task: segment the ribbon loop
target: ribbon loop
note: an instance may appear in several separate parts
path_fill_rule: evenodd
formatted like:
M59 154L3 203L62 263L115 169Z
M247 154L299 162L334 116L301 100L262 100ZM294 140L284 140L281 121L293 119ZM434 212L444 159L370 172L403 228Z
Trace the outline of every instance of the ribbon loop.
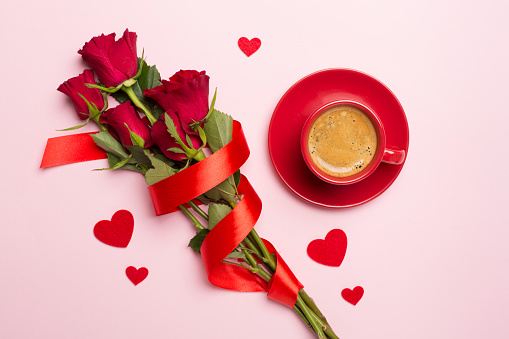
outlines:
M247 236L256 223L261 213L262 204L260 199L246 178L242 176L238 190L243 196L239 204L214 227L205 238L201 247L201 254L203 262L209 281L214 285L222 288L246 292L265 291L268 289L268 284L262 279L254 275L246 268L222 262Z
M249 156L249 149L240 123L234 120L233 125L233 134L232 141L219 150L198 163L148 187L149 192L156 215L160 215L172 212L177 207L197 197L213 188L237 171L245 162Z
M268 291L268 297L291 308L295 305L299 291L303 286L298 280L271 243L263 238L263 241L269 252L276 255L277 262L276 271L268 283L258 276L253 274L246 268L222 262L247 236L254 227L261 213L262 203L260 199L246 177L242 176L238 190L243 196L241 202L212 229L203 242L201 248L202 260L210 283L221 288L245 292Z
M209 233L204 240L201 247L201 254L204 266L210 283L221 288L245 292L268 291L268 297L289 307L294 307L298 293L302 286L272 245L267 241L263 240L270 252L276 254L277 266L270 282L266 282L263 278L250 272L247 268L223 262L226 257L235 250L253 229L261 213L262 202L245 176L241 176L238 191L242 198L235 208L220 221ZM244 164L249 155L249 149L239 121L234 121L232 141L202 161L157 183L148 187L156 215L173 212L178 206L187 202L208 191L228 178Z

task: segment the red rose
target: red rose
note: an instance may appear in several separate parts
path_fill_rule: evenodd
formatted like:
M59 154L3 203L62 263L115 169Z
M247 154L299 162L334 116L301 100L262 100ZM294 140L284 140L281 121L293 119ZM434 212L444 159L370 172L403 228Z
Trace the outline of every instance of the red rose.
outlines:
M153 145L153 142L150 133L150 129L147 124L143 121L130 103L131 102L125 102L119 105L114 108L106 110L100 117L100 122L114 130L123 146L129 146L133 145L129 129L145 140L145 147L149 147ZM126 123L129 128L126 127ZM112 135L116 135L112 133Z
M137 36L135 32L130 32L126 29L122 37L115 42L115 33L95 37L85 44L82 49L78 51L86 62L90 64L97 75L101 83L108 87L115 87L127 80L132 78L136 75L137 69L137 55L136 42Z
M86 69L81 75L69 79L63 83L58 88L59 91L67 95L71 100L80 119L84 120L89 118L89 108L85 100L79 95L81 94L90 104L94 104L100 112L103 109L105 104L104 99L101 93L98 89L92 88L85 86L86 83L95 83L94 75L92 70Z
M188 124L200 121L207 115L209 108L208 104L209 84L209 78L204 71L200 72L193 70L181 70L171 77L168 81L162 79L162 85L144 91L144 95L154 99L166 112L173 111L178 115L182 127L187 134L198 135Z
M175 140L170 134L167 127L165 123L165 116L169 115L172 119L176 127L178 133L182 141L187 145L186 138L186 134L182 128L178 117L176 114L170 111L169 113L165 113L152 125L151 135L154 142L161 150L165 156L173 160L182 160L187 159L186 154L182 153L177 153L167 150L170 148L176 148L183 149ZM189 135L193 145L193 149L199 149L201 141L199 137L195 135Z

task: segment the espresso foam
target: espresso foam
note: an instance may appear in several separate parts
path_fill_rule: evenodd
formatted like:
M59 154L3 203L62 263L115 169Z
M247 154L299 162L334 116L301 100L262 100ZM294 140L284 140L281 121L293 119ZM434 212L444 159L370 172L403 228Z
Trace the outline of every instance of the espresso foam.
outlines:
M360 110L354 107L346 105L331 108L320 115L311 126L308 138L308 148L312 160L320 170L329 175L342 178L354 175L360 172L367 167L373 158L377 147L377 135L374 126L368 117Z

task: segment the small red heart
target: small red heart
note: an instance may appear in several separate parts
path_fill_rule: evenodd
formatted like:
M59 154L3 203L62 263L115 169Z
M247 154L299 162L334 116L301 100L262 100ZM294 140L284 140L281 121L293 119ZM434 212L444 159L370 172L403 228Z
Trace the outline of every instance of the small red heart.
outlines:
M245 37L241 37L238 41L238 45L241 50L249 57L259 49L261 45L261 40L258 38L253 38L250 40Z
M359 302L362 297L364 293L364 289L360 286L356 286L353 290L346 288L342 290L341 294L344 299L345 300L350 303L354 305L355 305Z
M93 231L96 238L100 241L108 245L116 247L127 247L131 239L134 227L134 219L131 213L126 210L119 210L112 216L111 220L102 220L96 223Z
M126 268L126 274L130 281L135 285L139 284L141 282L147 277L149 272L147 268L143 267L141 267L138 269L132 266L130 266Z
M329 231L324 240L320 239L316 239L310 242L307 248L307 252L311 259L324 265L338 267L340 266L346 254L347 242L346 234L340 229L334 229Z

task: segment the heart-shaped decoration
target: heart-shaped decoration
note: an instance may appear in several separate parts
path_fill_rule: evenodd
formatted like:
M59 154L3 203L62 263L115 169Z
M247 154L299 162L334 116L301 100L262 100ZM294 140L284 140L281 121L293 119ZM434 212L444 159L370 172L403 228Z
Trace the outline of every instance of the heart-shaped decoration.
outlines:
M259 49L261 45L261 40L258 38L252 38L250 41L249 39L245 37L241 37L238 41L238 45L241 50L249 57Z
M345 300L350 303L354 305L355 305L359 302L362 297L364 293L364 289L360 286L356 286L353 290L346 288L342 290L341 294L344 299Z
M132 266L130 266L126 268L126 274L130 281L135 285L139 284L141 282L147 277L149 272L147 268L145 267L141 267L138 269Z
M127 247L131 239L134 227L134 219L132 214L126 210L119 210L112 216L111 220L102 220L96 223L93 231L96 238L100 241L108 245L116 247Z
M325 240L317 239L310 242L307 248L307 252L310 258L319 263L328 266L339 267L345 257L347 245L347 238L345 233L340 229L333 229L326 234Z

